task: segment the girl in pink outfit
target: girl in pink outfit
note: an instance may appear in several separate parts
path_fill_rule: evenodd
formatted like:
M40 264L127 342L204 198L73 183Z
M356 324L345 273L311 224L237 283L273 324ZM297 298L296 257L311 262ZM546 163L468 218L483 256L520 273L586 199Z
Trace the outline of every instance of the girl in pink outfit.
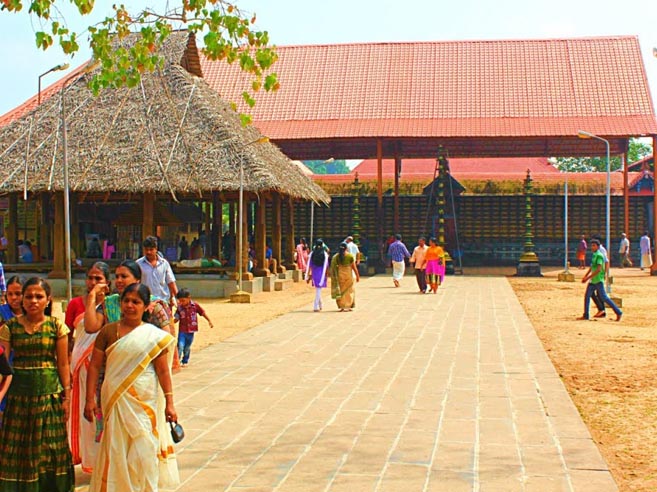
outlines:
M306 239L301 237L300 242L296 247L296 256L297 266L300 271L305 272L308 264L309 250Z

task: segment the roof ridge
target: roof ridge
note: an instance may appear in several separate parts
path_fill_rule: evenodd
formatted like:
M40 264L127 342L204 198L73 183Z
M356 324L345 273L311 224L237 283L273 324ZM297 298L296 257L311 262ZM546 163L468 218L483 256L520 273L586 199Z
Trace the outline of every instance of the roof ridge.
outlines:
M318 47L316 48L358 46L374 46L379 45L383 46L398 45L424 45L447 44L490 44L513 43L544 42L549 42L562 41L566 42L577 41L590 41L632 39L638 40L639 35L623 34L616 35L606 35L574 37L528 38L484 39L449 40L395 41L364 41L337 43L331 43L275 45L275 49L286 49L307 48Z

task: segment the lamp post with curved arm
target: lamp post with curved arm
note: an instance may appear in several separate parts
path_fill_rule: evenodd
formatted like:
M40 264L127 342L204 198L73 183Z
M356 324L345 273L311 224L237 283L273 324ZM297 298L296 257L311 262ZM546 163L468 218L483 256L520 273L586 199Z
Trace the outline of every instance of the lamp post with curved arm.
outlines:
M605 214L606 224L606 248L608 257L609 265L611 265L610 228L610 149L610 145L608 140L599 136L583 130L578 130L578 137L584 139L595 139L604 142L606 147L606 210ZM611 292L610 272L607 272L607 289L610 294Z

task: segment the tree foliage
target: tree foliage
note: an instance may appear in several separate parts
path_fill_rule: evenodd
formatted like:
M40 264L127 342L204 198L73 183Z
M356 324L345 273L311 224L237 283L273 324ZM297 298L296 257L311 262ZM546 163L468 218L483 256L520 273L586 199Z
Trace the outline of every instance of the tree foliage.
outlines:
M592 157L578 158L570 157L568 158L556 158L556 166L560 171L577 172L606 172L606 157ZM630 139L628 151L628 164L633 163L652 153L652 146L637 139ZM610 158L610 170L615 171L622 168L621 157L615 156Z
M138 13L130 13L124 5L113 5L113 14L87 29L88 40L93 56L99 63L100 70L91 82L91 88L96 93L106 87L133 87L139 84L142 72L152 71L161 66L163 59L156 53L173 30L181 26L203 38L203 54L212 60L222 60L230 64L237 62L241 69L253 77L250 86L241 96L251 108L255 103L254 94L260 90L275 91L279 86L276 74L269 71L277 58L275 50L271 47L268 32L254 29L256 18L239 10L235 4L225 0L181 0L181 5L170 12L157 12L151 9L146 9ZM64 0L0 0L0 11L19 12L26 6L40 28L35 33L35 40L38 48L45 50L57 43L66 54L73 55L80 49L80 39L84 34L69 31L58 7ZM81 16L89 15L94 10L94 0L69 0ZM139 33L138 41L130 48L115 48L114 40L124 38L132 33Z
M346 174L350 173L350 169L346 164L346 160L323 161L325 160L310 160L302 162L314 173L317 174Z

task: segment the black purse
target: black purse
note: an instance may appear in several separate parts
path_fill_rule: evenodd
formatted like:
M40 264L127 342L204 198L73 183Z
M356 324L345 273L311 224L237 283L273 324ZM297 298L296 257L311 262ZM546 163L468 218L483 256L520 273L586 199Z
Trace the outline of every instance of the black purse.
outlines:
M170 426L172 439L174 443L178 443L184 439L185 435L184 430L182 426L177 422L169 422Z

